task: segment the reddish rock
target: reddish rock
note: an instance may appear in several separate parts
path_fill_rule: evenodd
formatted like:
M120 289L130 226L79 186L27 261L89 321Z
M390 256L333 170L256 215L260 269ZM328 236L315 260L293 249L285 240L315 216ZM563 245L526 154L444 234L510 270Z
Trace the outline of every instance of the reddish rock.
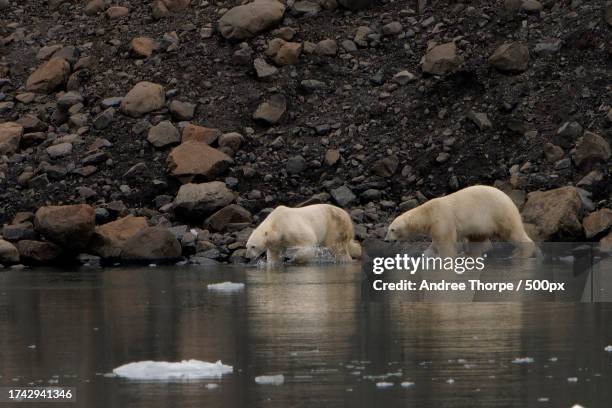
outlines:
M432 48L426 53L422 67L423 72L435 75L444 75L454 71L464 62L463 58L457 55L457 49L454 42L451 42L439 45Z
M112 6L107 9L106 12L107 17L112 20L112 19L116 19L124 17L128 15L130 10L126 7L120 6Z
M24 130L23 126L17 123L13 122L6 122L4 123L0 123L0 155L6 155L14 153L18 150L23 134Z
M21 262L28 264L47 264L52 263L60 259L62 255L62 249L58 246L50 242L45 241L23 240L17 243L16 246L19 252Z
M190 141L181 144L173 149L168 157L168 168L173 176L181 178L190 178L194 176L202 176L206 178L212 178L221 174L226 171L233 162L231 158L220 151L211 147L205 143L201 142Z
M26 83L26 89L31 92L44 93L50 93L54 91L65 84L70 74L70 65L64 58L52 58L40 67L29 76Z
M76 250L85 249L94 231L95 223L95 211L91 206L84 204L77 205L53 206L43 207L39 208L35 215L35 225L36 231L48 239L64 248Z
M143 58L149 58L153 53L157 47L156 41L151 38L147 37L134 37L130 43L131 51L135 56Z
M212 215L206 220L206 223L212 230L222 232L233 224L251 223L252 217L249 211L238 205L232 204L223 208Z
M204 127L192 124L188 124L183 128L182 135L182 142L184 143L190 141L204 142L209 145L213 144L222 134L219 129L211 128Z
M516 42L504 44L497 48L493 54L489 59L489 62L500 71L508 73L519 73L527 70L529 62L529 49L526 45Z
M282 20L285 10L285 6L277 0L256 0L253 2L232 8L223 15L219 21L218 26L220 32L223 37L227 39L237 40L248 39L276 25Z
M11 243L0 238L0 264L11 264L18 263L20 258L18 249Z
M157 262L172 261L181 257L182 251L181 245L174 235L169 230L159 227L147 227L139 231L124 242L122 251L120 257L125 260L136 262L149 262L153 261Z
M607 232L612 226L612 210L606 208L594 212L590 214L583 219L583 225L585 233L586 238L592 238L600 234Z
M162 108L165 104L165 93L163 88L161 85L144 81L136 84L126 95L122 100L120 109L126 115L134 117L140 117L148 113Z
M546 241L560 237L564 237L568 238L572 237L579 238L582 234L582 225L580 221L582 215L583 207L582 201L576 187L562 187L556 189L543 192L533 192L528 194L526 203L522 212L522 217L525 222L533 225L533 238L539 241Z
M103 258L118 258L122 254L124 243L134 236L142 230L149 227L146 218L142 217L135 217L131 215L97 227L91 239L90 248L94 254L101 256Z

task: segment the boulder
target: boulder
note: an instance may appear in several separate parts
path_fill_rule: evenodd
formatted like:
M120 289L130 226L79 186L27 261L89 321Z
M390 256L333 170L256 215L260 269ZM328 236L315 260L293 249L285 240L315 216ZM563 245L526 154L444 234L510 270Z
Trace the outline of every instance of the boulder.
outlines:
M449 42L444 44L438 45L429 50L425 56L422 67L423 72L434 75L444 75L454 71L464 62L463 57L457 55L457 49L454 42Z
M165 106L165 95L163 87L161 85L144 81L136 84L123 99L121 103L121 111L128 116L136 117L140 117L149 112L160 109Z
M20 258L18 249L14 245L7 241L0 239L0 263L5 264L11 264L18 263Z
M178 121L187 121L192 119L195 114L196 104L181 101L177 100L173 100L170 104L170 111L174 119Z
M489 62L497 69L502 72L509 73L519 73L527 70L529 62L529 50L527 45L516 42L506 43L498 47L489 59Z
M350 188L344 185L330 191L331 196L336 203L342 207L346 207L354 202L357 198Z
M572 237L576 238L582 236L582 225L580 221L583 210L583 204L578 190L574 187L567 186L543 192L532 192L528 194L526 202L522 212L522 216L524 221L533 225L537 236L531 236L537 240L546 241L563 237Z
M253 63L258 78L263 79L271 77L278 73L278 68L275 67L269 64L262 58L256 58Z
M156 41L149 37L136 37L132 39L130 45L132 54L138 57L143 58L147 58L151 57L153 53L157 48Z
M28 77L26 84L26 88L28 92L47 93L51 93L65 84L70 74L70 65L64 58L51 58L50 60L41 66Z
M234 193L226 187L225 183L217 181L207 183L195 184L190 183L181 186L174 201L174 210L177 216L201 221L216 211L231 203L235 198Z
M48 264L59 260L62 255L62 249L58 246L50 242L45 241L25 240L17 242L16 246L19 252L21 262L28 264Z
M147 140L150 143L154 146L160 148L170 145L180 143L181 139L178 131L173 124L169 121L164 121L150 128L148 133Z
M182 143L188 142L190 141L203 142L210 145L216 141L222 134L220 130L215 128L209 128L191 124L187 124L182 131Z
M85 14L89 16L92 16L98 14L102 12L106 9L106 4L105 0L90 0L87 4L84 9Z
M103 258L116 258L120 257L125 242L134 236L143 229L148 228L148 224L146 218L142 217L136 217L129 215L127 216L103 225L96 227L95 231L92 236L90 244L90 250L95 254Z
M224 38L232 40L241 40L250 38L276 25L282 20L285 10L285 6L280 2L276 0L256 0L253 2L235 7L226 12L220 19L218 23L218 27L219 31Z
M55 243L67 249L78 250L86 248L94 231L95 223L95 211L91 206L84 204L79 204L75 205L53 206L43 207L39 208L35 215L34 223L36 231Z
M119 6L110 6L106 11L106 16L110 19L112 20L121 18L126 16L129 15L129 10L127 7Z
M33 225L30 221L25 221L23 222L13 223L9 225L5 225L2 229L2 235L4 239L9 241L16 242L22 240L35 240L37 237L37 235Z
M0 123L0 155L6 155L14 153L18 150L24 131L23 126L15 122L6 122L4 123Z
M244 141L244 137L239 133L235 132L227 133L221 135L219 139L219 148L228 148L235 152L239 150L241 146Z
M173 261L181 257L182 251L181 245L174 235L168 229L160 227L147 227L140 230L126 240L123 244L123 248L120 256L123 260L135 262L166 262Z
M241 206L235 204L231 204L216 212L206 220L206 224L214 231L222 232L229 228L233 224L238 224L249 223L253 220L250 212Z
M610 158L612 154L610 144L602 137L592 132L586 131L576 144L576 148L573 155L573 159L577 166L582 166L588 163L594 163L600 161L604 161Z
M299 61L299 57L302 51L302 44L298 42L288 42L278 38L276 38L270 42L266 51L266 55L270 56L277 65L281 66L290 65L296 65Z
M589 239L606 232L612 227L612 210L605 208L592 213L587 216L583 219L583 226L585 233L586 238Z
M203 142L192 141L188 141L174 148L170 153L167 160L169 170L172 175L179 178L184 177L202 176L206 178L212 178L225 172L233 161L229 156Z

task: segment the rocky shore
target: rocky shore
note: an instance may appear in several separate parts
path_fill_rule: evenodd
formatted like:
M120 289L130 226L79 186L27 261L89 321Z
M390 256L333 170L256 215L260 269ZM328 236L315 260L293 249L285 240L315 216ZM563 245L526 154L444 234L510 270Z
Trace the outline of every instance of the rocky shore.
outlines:
M427 200L475 184L495 185L510 195L520 209L530 235L537 241L593 241L612 251L612 108L612 3L598 0L412 1L336 0L277 1L135 0L130 1L0 0L0 265L17 267L60 263L179 262L187 263L244 262L244 244L253 228L274 206L329 202L349 210L360 239L382 237L390 218Z

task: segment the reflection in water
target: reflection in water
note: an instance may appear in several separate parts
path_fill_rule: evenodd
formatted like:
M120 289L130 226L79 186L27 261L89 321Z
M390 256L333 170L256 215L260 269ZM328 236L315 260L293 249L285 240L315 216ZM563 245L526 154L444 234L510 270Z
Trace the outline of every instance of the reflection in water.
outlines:
M575 403L588 407L606 407L612 399L612 355L603 349L612 342L612 308L609 304L537 303L410 303L399 293L362 301L362 276L359 264L291 267L280 270L234 267L157 268L90 270L63 272L41 270L0 272L0 385L54 384L77 387L77 407L200 407L309 406L368 407L379 404L427 407L474 407L543 406L546 398L550 406L570 406ZM169 384L132 382L102 375L127 362L150 360L178 361L184 359L218 361L234 366L234 373L217 380ZM207 284L222 281L244 282L245 290L229 294L207 291ZM254 376L283 373L286 381L282 386L255 385ZM533 364L512 364L516 357L533 357ZM375 387L377 381L393 382L395 386L385 389ZM414 388L399 387L401 381L414 381ZM215 389L205 388L211 382L221 385ZM568 377L578 377L578 381L570 384Z

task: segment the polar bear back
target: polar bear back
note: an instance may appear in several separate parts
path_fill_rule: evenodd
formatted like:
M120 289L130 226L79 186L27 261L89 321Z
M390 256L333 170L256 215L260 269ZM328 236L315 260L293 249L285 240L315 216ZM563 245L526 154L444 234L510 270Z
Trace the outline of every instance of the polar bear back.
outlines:
M441 210L445 212L451 212L456 225L456 229L459 234L465 236L489 236L493 232L504 236L507 230L511 230L522 224L520 214L515 204L506 194L496 188L487 186L478 185L463 189L444 197L431 201L437 201L436 205L442 207Z

